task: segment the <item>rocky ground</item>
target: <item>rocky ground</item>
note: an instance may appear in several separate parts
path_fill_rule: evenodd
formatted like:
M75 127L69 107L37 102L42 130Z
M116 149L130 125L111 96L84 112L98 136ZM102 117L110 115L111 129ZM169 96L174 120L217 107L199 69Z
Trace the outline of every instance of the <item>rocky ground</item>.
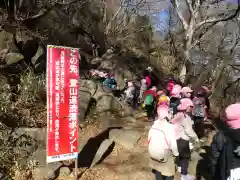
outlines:
M142 112L136 112L125 104L119 101L117 95L96 82L85 79L81 74L80 84L79 113L80 111L79 144L78 173L78 178L84 180L112 180L116 179L125 180L133 180L142 179L146 180L155 179L148 165L147 138L148 131L152 123L144 120L145 118ZM16 107L24 105L22 109L13 114L15 119L9 119L3 116L0 122L0 179L29 180L60 179L58 180L74 179L74 162L70 161L53 163L46 165L46 110L44 102L40 103L42 107L30 104L26 104L27 97L35 95L36 88L45 95L45 90L40 88L45 87L44 80L41 87L30 84L35 81L34 76L41 67L46 67L41 58L45 57L45 50L38 44L33 53L33 57L27 59L19 50L15 45L13 35L2 31L0 33L0 42L7 42L0 47L1 70L6 73L14 73L18 74L28 67L26 64L28 59L34 70L31 75L24 77L27 83L23 84L19 97L10 95L9 101L15 98L14 104ZM136 63L127 52L122 52L121 55L108 51L100 58L96 58L91 61L87 62L88 68L94 65L100 70L109 70L114 76L118 83L119 89L123 87L125 78L136 80L138 79L137 72L141 72L146 65L138 59ZM207 161L207 151L212 135L211 131L207 128L206 138L199 153L193 153L189 171L192 175L201 174L206 179L208 179L205 172L204 165ZM31 121L23 121L22 125L16 124L22 116ZM2 87L6 84L12 85L10 77L6 78L6 83L1 81ZM28 91L22 91L31 89L30 86L35 94L30 95ZM33 76L32 81L28 84L30 76ZM175 179L179 179L179 174L177 174ZM20 82L26 82L19 78ZM8 103L6 100L0 101Z
M148 165L149 158L147 150L147 136L148 130L152 123L147 122L142 119L137 119L135 122L129 123L122 129L113 129L109 131L109 136L100 146L90 166L92 168L80 167L86 164L86 160L84 155L81 159L81 154L85 152L85 147L91 144L90 140L83 148L80 152L79 163L80 161L79 174L79 179L84 180L110 180L108 179L117 180L136 180L138 179L151 180L155 179ZM192 157L189 169L190 174L198 176L199 179L209 179L208 175L204 166L207 161L207 151L210 144L213 133L209 131L208 133L208 137L205 138L201 149L198 153L194 152L192 153ZM92 135L99 132L101 128L101 123L95 122L80 135L81 139L86 139L86 136L88 133ZM60 175L57 179L65 179L68 174ZM177 173L175 179L178 180L179 178L179 173ZM91 158L90 151L89 149L88 152L89 158ZM89 148L95 148L93 143ZM105 153L101 159L103 153L107 149L109 150ZM74 175L71 173L70 177ZM94 139L99 137L95 136Z

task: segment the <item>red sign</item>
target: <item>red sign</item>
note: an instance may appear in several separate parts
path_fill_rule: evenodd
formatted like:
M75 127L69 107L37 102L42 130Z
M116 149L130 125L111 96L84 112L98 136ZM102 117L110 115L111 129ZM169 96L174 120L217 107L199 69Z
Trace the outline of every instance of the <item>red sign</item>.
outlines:
M74 48L54 46L48 45L47 50L47 163L52 162L66 160L76 158L78 154L78 90L79 68L79 53L78 49Z

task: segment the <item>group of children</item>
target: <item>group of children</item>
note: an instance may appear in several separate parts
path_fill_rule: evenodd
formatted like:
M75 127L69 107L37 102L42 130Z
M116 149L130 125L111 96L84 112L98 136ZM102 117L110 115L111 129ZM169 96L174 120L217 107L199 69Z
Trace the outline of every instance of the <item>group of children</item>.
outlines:
M168 86L168 92L164 93L163 91L157 93L157 114L154 123L149 132L148 141L148 145L150 157L150 165L155 171L157 180L163 179L170 180L174 180L175 168L177 164L178 170L181 174L181 180L193 180L196 179L188 174L188 168L189 160L191 156L191 143L195 148L200 145L199 137L200 139L203 135L202 131L204 132L203 124L206 117L206 112L207 107L205 101L204 91L202 90L197 93L195 97L191 98L193 90L188 87L182 87L178 84ZM166 95L169 93L170 97Z
M177 168L181 175L181 180L192 180L196 178L188 174L188 167L191 154L191 150L198 149L202 138L204 134L204 122L208 117L210 105L208 98L209 96L209 90L204 85L194 91L188 86L183 87L172 78L168 79L166 86L163 90L160 90L154 85L152 75L151 77L152 68L148 67L144 72L144 76L140 83L139 89L132 81L125 80L126 84L122 91L124 101L130 105L136 107L136 104L141 106L146 112L149 121L154 122L149 131L148 138L148 150L150 157L150 166L153 170L157 180L173 180ZM240 180L240 103L236 103L227 107L224 112L223 121L219 120L217 124L219 131L213 138L210 154L208 167L213 179L214 180ZM112 89L116 88L117 82L106 73L96 72L100 76L103 84Z
M150 120L155 120L149 131L148 138L148 150L150 157L150 166L154 171L156 176L156 180L173 180L174 178L176 166L181 175L181 180L192 180L197 179L193 176L188 174L188 167L191 156L191 150L200 149L201 139L204 135L204 121L208 118L209 110L209 99L208 101L209 91L205 86L199 87L195 93L190 87L182 87L171 79L167 83L166 91L157 91L155 87L151 88L143 93L143 101L145 104L146 97L150 94L156 102L156 116L153 112L155 111L153 106L149 114L149 103L144 106ZM209 170L214 180L235 180L240 179L240 140L238 140L240 136L240 103L236 103L227 107L224 113L224 121L218 120L224 124L218 127L220 131L215 135L212 142L209 166Z

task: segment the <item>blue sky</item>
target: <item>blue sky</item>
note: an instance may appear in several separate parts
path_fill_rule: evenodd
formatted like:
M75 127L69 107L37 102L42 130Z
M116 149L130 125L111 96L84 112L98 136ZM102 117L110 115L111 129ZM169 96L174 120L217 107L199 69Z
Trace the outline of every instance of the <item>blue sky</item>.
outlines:
M153 27L154 27L154 31L158 33L158 32L162 35L164 36L168 34L169 26L169 15L168 11L164 10L162 10L160 11L155 13L151 13L150 16Z

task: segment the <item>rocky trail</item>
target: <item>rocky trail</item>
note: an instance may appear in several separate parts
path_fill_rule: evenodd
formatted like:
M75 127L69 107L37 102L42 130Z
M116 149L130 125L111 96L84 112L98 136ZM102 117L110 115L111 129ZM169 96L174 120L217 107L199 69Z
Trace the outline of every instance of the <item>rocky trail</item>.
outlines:
M152 123L144 120L143 113L135 113L135 117L121 119L125 125L121 128L116 124L104 131L103 124L99 121L95 122L85 127L87 128L80 132L80 143L79 168L79 179L84 180L128 180L126 179L133 180L154 180L154 175L148 165L149 158L147 148L147 139L148 131ZM206 125L206 136L201 148L198 152L193 152L189 168L189 174L196 176L200 176L196 179L209 179L206 170L208 145L210 145L213 133L211 125ZM66 174L60 173L58 178L59 180L66 179L66 177L73 177L73 173L69 176ZM179 180L179 173L176 173L175 180ZM90 136L91 137L87 142L86 139ZM62 168L60 170L61 173Z

